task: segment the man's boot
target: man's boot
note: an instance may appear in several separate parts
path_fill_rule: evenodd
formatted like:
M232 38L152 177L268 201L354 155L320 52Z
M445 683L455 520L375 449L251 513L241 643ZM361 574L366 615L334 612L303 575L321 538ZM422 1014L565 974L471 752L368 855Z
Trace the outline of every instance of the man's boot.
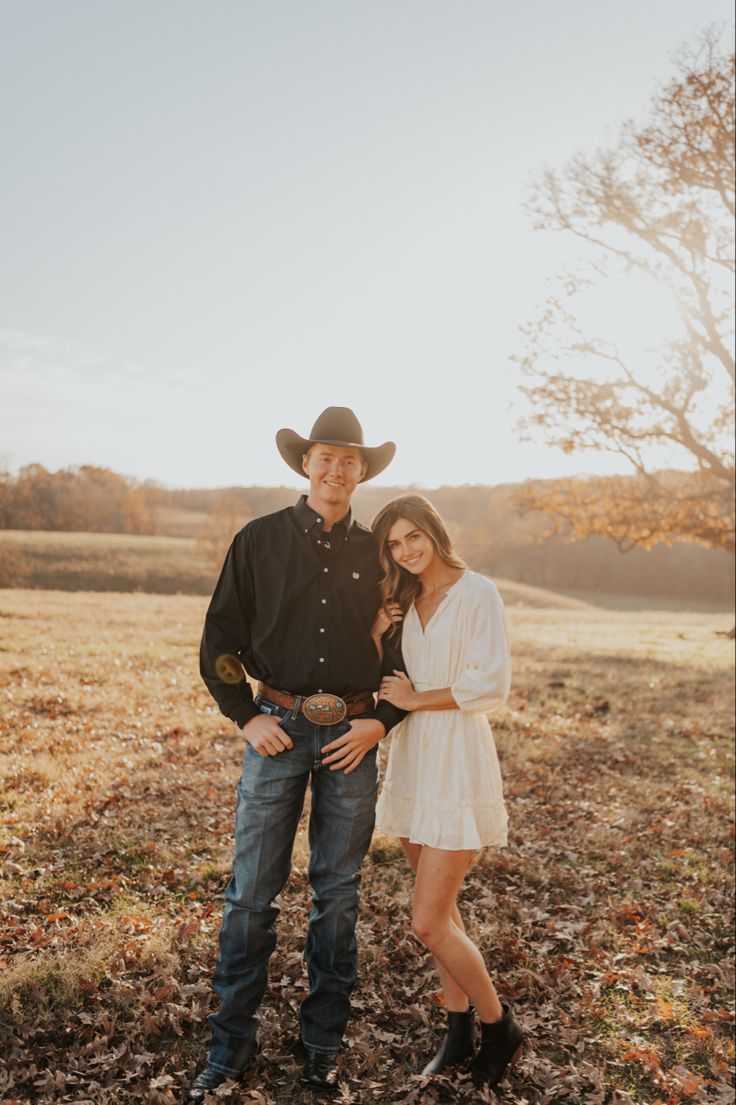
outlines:
M208 1065L197 1075L185 1093L183 1099L184 1105L198 1105L203 1102L207 1092L214 1090L228 1080L238 1081L241 1076L223 1072Z

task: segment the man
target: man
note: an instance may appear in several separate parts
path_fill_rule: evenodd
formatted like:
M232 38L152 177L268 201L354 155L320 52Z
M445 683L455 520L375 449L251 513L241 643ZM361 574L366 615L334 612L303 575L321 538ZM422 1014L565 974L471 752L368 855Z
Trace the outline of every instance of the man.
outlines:
M268 961L275 944L276 897L289 876L293 844L309 779L312 787L309 876L313 895L305 952L310 991L300 1007L300 1045L305 1058L305 1079L316 1091L337 1088L336 1057L348 1019L357 966L355 934L361 865L372 836L377 780L376 745L403 714L384 701L374 707L373 693L380 681L380 663L370 632L379 604L380 569L371 532L352 520L349 501L357 485L384 470L396 452L393 442L366 448L360 424L350 408L328 407L317 420L308 439L284 428L276 435L277 447L289 467L309 479L309 492L295 506L250 522L233 540L207 613L201 647L201 674L222 712L242 727L247 744L238 792L233 873L227 889L214 987L222 1003L210 1020L212 1036L208 1062L186 1092L185 1102L202 1102L207 1091L247 1070L257 1051L257 1010L267 984ZM239 661L259 684L255 699Z

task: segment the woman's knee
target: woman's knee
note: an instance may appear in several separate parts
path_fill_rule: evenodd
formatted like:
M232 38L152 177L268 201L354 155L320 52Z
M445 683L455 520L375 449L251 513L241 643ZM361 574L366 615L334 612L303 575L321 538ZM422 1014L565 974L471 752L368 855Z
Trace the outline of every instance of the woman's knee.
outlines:
M412 917L412 931L415 936L423 945L431 950L440 940L447 925L435 916L421 910L414 910Z

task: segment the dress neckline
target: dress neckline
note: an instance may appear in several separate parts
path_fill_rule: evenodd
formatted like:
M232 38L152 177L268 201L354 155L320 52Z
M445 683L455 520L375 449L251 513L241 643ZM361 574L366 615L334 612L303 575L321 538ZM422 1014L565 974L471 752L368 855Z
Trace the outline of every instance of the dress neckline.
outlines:
M415 602L412 603L412 609L419 624L422 635L425 636L428 629L452 594L469 573L469 569L465 569L455 582L450 586L441 600L425 624L423 624L420 616L416 608Z

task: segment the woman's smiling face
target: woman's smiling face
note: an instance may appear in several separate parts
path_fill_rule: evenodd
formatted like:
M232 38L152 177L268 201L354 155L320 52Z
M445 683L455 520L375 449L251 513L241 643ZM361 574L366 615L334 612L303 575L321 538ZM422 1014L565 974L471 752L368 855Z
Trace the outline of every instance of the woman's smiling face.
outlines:
M417 527L415 523L407 519L401 518L394 523L389 532L387 542L387 548L394 561L401 567L415 575L419 575L429 567L437 553L433 542L426 532Z

